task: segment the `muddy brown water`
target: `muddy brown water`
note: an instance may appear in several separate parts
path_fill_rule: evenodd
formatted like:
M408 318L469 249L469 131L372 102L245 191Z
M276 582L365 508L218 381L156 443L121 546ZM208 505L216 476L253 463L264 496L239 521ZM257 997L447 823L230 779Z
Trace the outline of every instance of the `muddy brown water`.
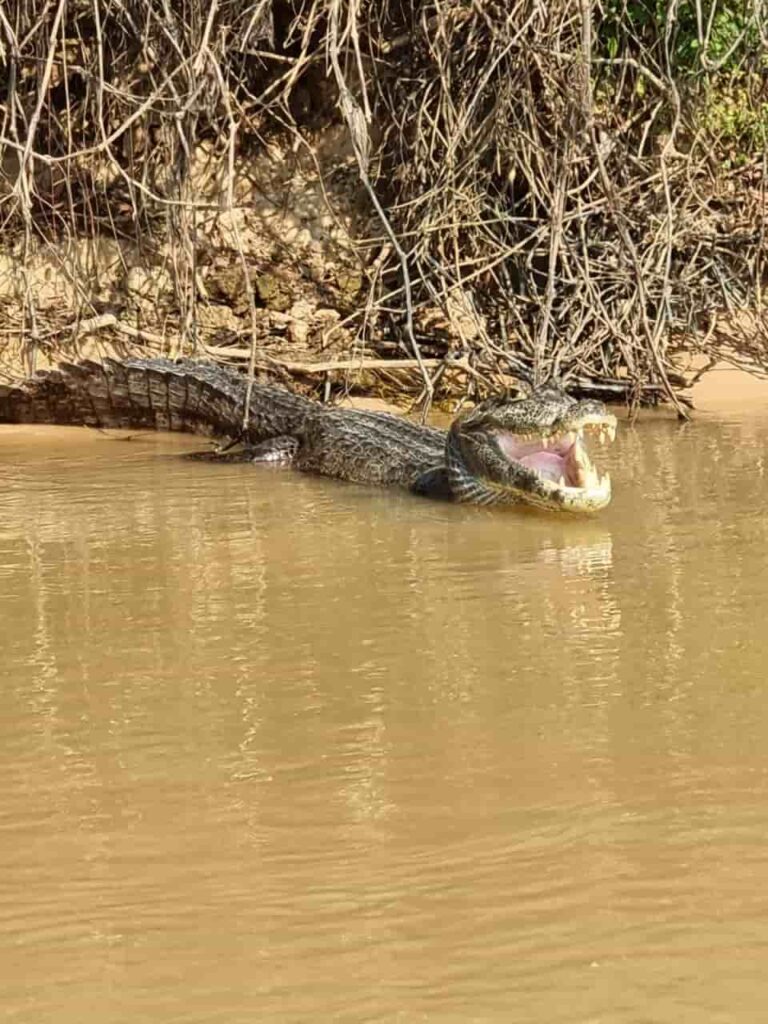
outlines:
M623 428L608 458L616 491L613 505L593 521L460 508L260 467L198 465L178 458L190 439L147 436L125 443L78 429L2 427L0 435L0 1019L18 1024L151 1022L452 1021L637 1024L753 1022L764 1018L768 995L768 413L760 409L701 417L686 427L661 419Z

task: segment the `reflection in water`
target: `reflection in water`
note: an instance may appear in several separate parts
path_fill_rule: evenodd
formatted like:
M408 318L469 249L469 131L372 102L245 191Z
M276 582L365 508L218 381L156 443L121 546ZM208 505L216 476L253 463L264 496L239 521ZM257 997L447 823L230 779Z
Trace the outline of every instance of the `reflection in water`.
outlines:
M83 431L6 428L0 434L0 616L3 628L0 700L0 1010L9 1021L308 1020L754 1021L764 1000L766 755L763 609L768 588L764 473L768 420L659 422L626 429L612 453L616 503L595 521L450 507L255 467L190 464L174 457L187 439L147 437L126 445Z

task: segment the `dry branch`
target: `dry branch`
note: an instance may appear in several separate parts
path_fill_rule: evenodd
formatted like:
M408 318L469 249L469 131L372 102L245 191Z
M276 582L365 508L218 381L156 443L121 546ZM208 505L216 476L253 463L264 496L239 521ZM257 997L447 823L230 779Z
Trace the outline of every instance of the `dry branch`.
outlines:
M478 2L362 0L123 0L56 0L41 10L36 0L7 0L0 8L0 222L22 278L20 310L9 314L4 335L29 364L88 331L110 329L153 351L240 359L240 350L209 343L200 332L200 305L208 301L202 275L207 243L200 224L215 214L233 214L233 261L241 267L250 370L272 364L320 375L336 369L417 367L426 404L439 386L474 394L509 375L540 381L555 374L579 388L671 401L682 411L685 361L693 350L768 369L768 340L764 316L768 103L764 74L768 11L756 2L751 28L736 33L715 59L707 56L716 4L698 4L701 60L686 71L675 65L674 40L684 5L670 0L663 32L643 37L630 18L637 4L605 5L593 0L482 0ZM249 263L236 226L250 199L234 186L244 155L279 137L312 154L340 120L350 135L361 196L356 249L366 287L336 333L351 332L348 348L316 363L264 354ZM165 252L173 270L174 304L151 323L133 326L99 306L85 274L76 281L77 307L55 317L39 307L28 267L36 249L84 237L130 240L141 253ZM707 115L714 87L737 90L753 134L734 141L725 122ZM222 167L219 193L202 195L194 186L193 164L203 140ZM320 185L332 208L338 193L329 179Z

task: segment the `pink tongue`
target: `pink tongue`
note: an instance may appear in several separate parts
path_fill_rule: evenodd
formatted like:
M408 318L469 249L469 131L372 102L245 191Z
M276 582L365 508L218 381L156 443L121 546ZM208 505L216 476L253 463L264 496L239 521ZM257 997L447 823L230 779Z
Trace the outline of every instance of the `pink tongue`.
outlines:
M555 453L548 451L542 451L520 458L520 463L537 471L546 478L557 482L561 476L566 476L566 460Z

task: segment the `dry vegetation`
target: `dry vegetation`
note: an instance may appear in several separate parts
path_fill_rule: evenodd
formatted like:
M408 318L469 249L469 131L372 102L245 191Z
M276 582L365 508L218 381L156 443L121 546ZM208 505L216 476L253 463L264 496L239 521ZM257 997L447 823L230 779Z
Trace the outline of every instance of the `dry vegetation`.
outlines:
M0 8L0 64L5 82L0 137L0 304L0 372L10 378L52 359L96 350L206 355L316 387L373 386L422 399L469 396L519 377L543 380L554 373L578 389L626 396L630 401L668 399L681 409L695 354L768 368L768 326L764 314L768 107L768 12L764 0L547 0L255 0L7 0Z

